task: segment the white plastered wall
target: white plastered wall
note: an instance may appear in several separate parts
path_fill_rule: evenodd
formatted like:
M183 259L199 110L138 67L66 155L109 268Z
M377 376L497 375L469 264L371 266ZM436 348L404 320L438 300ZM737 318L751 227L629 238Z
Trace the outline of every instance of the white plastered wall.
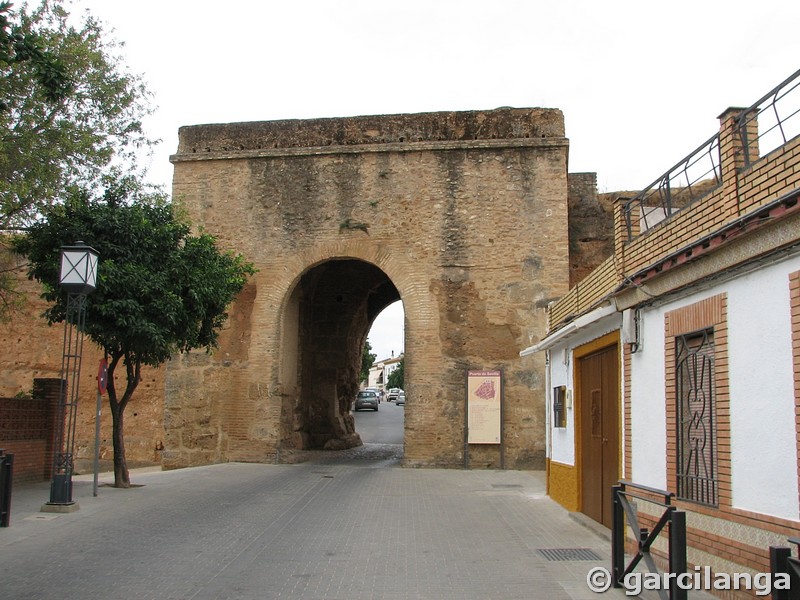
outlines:
M734 508L790 519L798 519L797 445L795 427L791 326L788 273L800 270L800 258L795 257L663 305L642 309L640 350L631 356L632 478L636 483L666 489L666 434L664 354L664 314L721 293L727 293L727 299L733 504Z
M568 345L555 346L550 351L550 370L551 378L547 406L549 413L550 432L551 440L550 457L553 461L567 465L575 466L575 433L574 402L568 402L568 407L566 411L566 428L554 428L552 417L552 388L564 385L571 400L573 392L572 362L571 349Z
M791 519L798 519L797 452L789 287L788 273L800 270L800 257L748 274L730 283L728 295L728 328L731 410L732 494L735 508Z
M568 339L550 349L550 388L548 392L547 410L550 411L550 438L551 442L550 455L551 460L567 465L575 466L575 414L576 410L574 394L574 354L575 349L620 328L621 320L621 315L617 313L585 328ZM566 387L569 400L566 415L566 428L553 428L552 417L552 388L562 385ZM624 433L620 427L620 441ZM624 384L620 378L620 388Z
M639 350L630 356L631 364L630 374L631 382L631 424L632 472L627 477L640 484L660 489L666 489L666 438L664 344L664 309L642 309L640 318Z

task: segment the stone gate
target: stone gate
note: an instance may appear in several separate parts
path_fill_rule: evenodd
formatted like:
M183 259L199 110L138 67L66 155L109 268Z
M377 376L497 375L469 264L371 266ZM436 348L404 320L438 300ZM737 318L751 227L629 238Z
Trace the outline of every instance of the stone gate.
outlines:
M167 436L162 461L167 468L226 461L276 461L294 450L351 446L360 443L349 408L357 390L362 348L374 318L398 298L405 310L405 370L406 390L404 460L407 465L459 467L466 461L477 467L542 468L545 454L543 366L538 358L520 359L518 353L545 331L545 305L569 290L567 144L560 110L507 108L485 111L204 125L181 127L174 163L173 194L195 225L217 236L220 246L240 252L259 269L232 307L219 349L212 354L191 353L174 358L167 368L164 422ZM502 369L504 385L504 445L495 445L465 445L465 372L469 369Z

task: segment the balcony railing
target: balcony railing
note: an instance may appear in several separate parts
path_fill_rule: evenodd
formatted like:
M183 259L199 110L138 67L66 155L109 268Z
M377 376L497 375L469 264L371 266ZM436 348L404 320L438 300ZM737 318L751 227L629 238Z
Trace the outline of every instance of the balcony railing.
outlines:
M742 144L745 149L745 166L749 167L751 163L785 144L800 133L800 74L800 69L768 93L747 109L742 112L738 118L738 129Z
M721 184L720 139L716 133L623 206L628 242L634 239L715 189ZM744 150L744 168L785 144L800 133L800 69L747 109L743 110L737 118L737 128Z
M632 199L624 204L623 209L626 222L628 242L661 222L667 220L674 214L721 185L721 174L719 144L719 134L715 134Z

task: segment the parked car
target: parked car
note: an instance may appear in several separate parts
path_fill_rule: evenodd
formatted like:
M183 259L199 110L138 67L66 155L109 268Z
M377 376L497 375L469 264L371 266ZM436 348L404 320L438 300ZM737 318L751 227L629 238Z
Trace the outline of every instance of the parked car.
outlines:
M358 394L355 400L354 407L355 411L368 408L377 411L379 410L379 402L377 394L374 391L362 390Z
M384 393L381 389L373 387L368 387L363 391L371 391L375 392L378 398L378 402L380 403L384 398Z
M396 401L399 394L402 390L398 388L391 388L388 393L387 400L390 402Z
M400 390L399 395L398 395L396 400L395 401L396 405L404 405L405 403L405 392L402 390Z

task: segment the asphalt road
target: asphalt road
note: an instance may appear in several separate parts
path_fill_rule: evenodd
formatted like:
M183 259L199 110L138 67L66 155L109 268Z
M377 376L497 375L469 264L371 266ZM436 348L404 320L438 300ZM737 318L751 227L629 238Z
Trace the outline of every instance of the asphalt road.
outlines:
M398 406L393 402L384 401L379 406L379 411L364 410L354 411L356 430L364 443L387 444L403 444L404 420L404 406Z

